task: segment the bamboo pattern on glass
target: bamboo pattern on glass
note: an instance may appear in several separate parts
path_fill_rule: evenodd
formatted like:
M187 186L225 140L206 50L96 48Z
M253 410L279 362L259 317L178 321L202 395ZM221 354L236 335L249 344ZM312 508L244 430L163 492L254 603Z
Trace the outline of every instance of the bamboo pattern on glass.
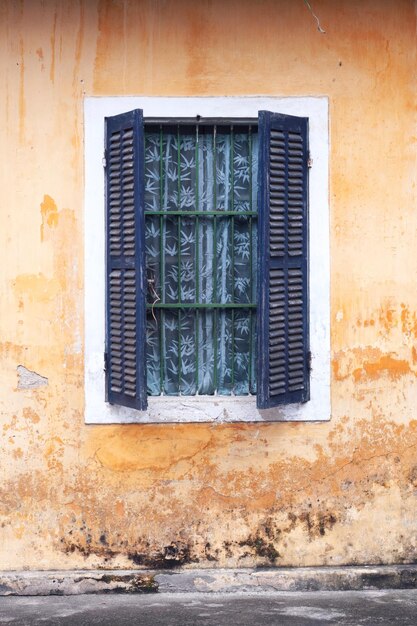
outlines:
M256 225L258 148L256 127L206 126L153 126L145 127L145 183L146 247L148 291L147 338L147 382L149 395L222 395L255 393L255 375L256 317L255 313L257 229ZM229 308L211 308L213 304L226 304ZM179 302L186 306L171 307Z

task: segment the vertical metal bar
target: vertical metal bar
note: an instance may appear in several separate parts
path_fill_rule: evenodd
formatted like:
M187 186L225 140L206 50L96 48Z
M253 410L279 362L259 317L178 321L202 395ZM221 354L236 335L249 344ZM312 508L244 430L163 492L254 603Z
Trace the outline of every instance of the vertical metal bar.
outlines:
M177 130L177 182L177 202L178 210L181 210L181 162L180 139L180 128L178 123ZM180 278L181 272L181 237L180 239L181 231L181 215L178 215L178 281L178 302L181 302L181 282Z
M252 364L253 318L252 309L249 309L249 352L248 375L248 393L251 394L252 382ZM249 166L249 209L251 213L253 209L252 195L253 191L252 166L252 127L249 125L248 140ZM253 235L252 222L252 215L249 218L249 241L250 279L250 302L254 302L253 275L253 243L252 239Z
M200 279L199 264L199 217L198 214L195 218L195 269L196 291L196 301L198 304L200 300L199 283ZM196 309L195 319L196 329L195 335L196 339L195 353L196 355L195 361L196 367L195 366L196 378L196 392L198 395L199 387L199 314L199 310ZM195 161L196 165L196 194L195 192L196 203L195 210L199 211L199 153L198 155L199 147L199 133L198 125L196 125L196 157Z
M160 217L160 285L160 294L161 302L165 303L165 269L164 230L164 217L162 214ZM164 310L160 309L160 343L159 347L160 357L160 394L163 394L164 388L164 371L165 367L164 350ZM162 125L160 125L160 144L159 148L160 164L160 210L163 211L163 204L164 200L163 195L163 134Z
M199 390L199 334L199 309L196 309L195 312L195 373L196 393L198 396Z
M182 370L181 347L181 310L179 307L178 312L178 395L181 395L181 381Z
M213 215L213 257L212 261L213 269L213 303L217 302L217 216ZM217 394L217 368L218 352L217 339L218 313L217 309L214 309L213 318L214 355L213 370L213 377L214 393ZM217 169L216 146L217 127L214 124L213 133L213 206L215 211L217 211L217 191L216 187L217 183Z
M234 241L235 217L233 214L229 219L231 219L231 269L232 283L231 287L232 303L236 302L235 301L234 279L235 275L235 258ZM231 192L232 206L231 210L234 210L235 203L234 200L234 135L233 124L230 128L231 138L230 160L231 176ZM232 330L231 337L232 347L231 382L232 392L234 388L235 372L234 364L235 354L235 344L234 309L232 309Z
M178 242L178 302L182 302L181 283L181 215L178 215L178 228L177 232ZM177 161L178 183L177 189L178 193L178 208L181 209L181 161L180 138L180 128L178 123L177 130ZM178 393L181 394L181 376L182 372L181 351L181 311L179 308L178 313Z

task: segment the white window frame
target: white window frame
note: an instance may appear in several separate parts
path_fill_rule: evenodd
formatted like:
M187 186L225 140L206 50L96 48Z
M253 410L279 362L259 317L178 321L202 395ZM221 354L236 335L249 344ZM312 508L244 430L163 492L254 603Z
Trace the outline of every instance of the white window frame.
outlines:
M330 388L330 266L329 243L329 144L328 99L324 97L247 97L86 97L84 103L85 159L84 235L85 340L84 344L85 368L84 384L85 394L85 423L90 424L135 423L315 421L328 421L331 415ZM105 379L104 362L105 340L105 224L104 191L105 187L103 161L104 153L104 118L135 109L143 109L144 117L211 117L240 118L257 117L258 111L265 110L309 118L309 143L312 166L309 172L309 229L310 341L311 359L310 400L302 404L288 405L262 410L256 409L256 396L176 396L148 397L148 409L144 411L108 404L105 400Z

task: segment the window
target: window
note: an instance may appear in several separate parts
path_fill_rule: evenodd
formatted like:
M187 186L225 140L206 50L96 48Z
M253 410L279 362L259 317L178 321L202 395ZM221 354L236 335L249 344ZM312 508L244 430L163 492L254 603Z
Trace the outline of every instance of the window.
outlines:
M147 298L146 333L146 374L148 395L245 395L256 392L256 358L257 198L258 143L257 138L257 119L249 123L217 121L156 123L148 124L145 119L145 193L144 197Z
M314 390L321 388L321 401L328 394L328 382L321 371L312 373L312 402L308 402L310 381L309 324L317 314L315 293L311 313L309 309L308 233L307 204L308 116L284 115L261 110L258 117L251 102L251 116L215 115L199 116L200 107L187 119L178 119L179 103L196 99L158 99L175 104L172 117L165 115L155 118L137 109L125 114L107 115L106 152L107 226L107 394L110 419L86 419L93 422L112 421L167 421L132 412L132 407L150 414L168 397L171 406L189 407L194 399L198 421L212 419L211 415L199 415L204 400L218 407L229 401L226 417L237 400L251 400L253 419L297 419L298 415L313 415L307 419L328 419L329 402L322 403L323 415L317 412L319 396ZM88 396L88 384L93 378L91 360L86 362L86 407L96 404L99 385L95 385L96 400ZM89 196L88 147L92 144L86 123L86 200ZM316 360L317 326L313 338L313 367ZM251 99L221 99L229 104ZM87 273L91 251L86 247ZM86 331L86 360L90 340ZM323 344L324 360L328 359L327 346ZM258 409L269 409L261 417Z
M236 132L233 124L208 126L197 121L195 127L170 121L168 125L144 125L142 111L137 110L107 119L106 135L107 295L107 346L106 350L107 396L109 402L141 409L147 408L146 395L247 394L255 388L254 367L259 389L258 408L268 408L279 404L309 401L308 262L308 119L262 111L259 116L259 157L253 154L252 123ZM254 359L252 308L255 304L254 275L259 283L259 300L256 308L260 358ZM259 198L259 254L254 256L254 226L256 194ZM247 244L247 255L240 253L239 240Z

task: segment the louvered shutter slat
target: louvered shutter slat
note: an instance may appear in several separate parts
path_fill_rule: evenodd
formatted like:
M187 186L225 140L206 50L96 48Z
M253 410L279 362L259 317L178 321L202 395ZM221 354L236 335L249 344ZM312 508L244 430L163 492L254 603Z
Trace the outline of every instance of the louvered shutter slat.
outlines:
M107 265L106 376L107 399L110 403L144 410L146 406L145 332L144 246L143 135L143 122L142 111L137 110L106 119L106 187Z
M259 245L258 368L258 408L267 408L282 404L304 402L309 399L308 258L308 215L307 211L308 187L308 119L261 111L259 115L260 156L259 164Z

